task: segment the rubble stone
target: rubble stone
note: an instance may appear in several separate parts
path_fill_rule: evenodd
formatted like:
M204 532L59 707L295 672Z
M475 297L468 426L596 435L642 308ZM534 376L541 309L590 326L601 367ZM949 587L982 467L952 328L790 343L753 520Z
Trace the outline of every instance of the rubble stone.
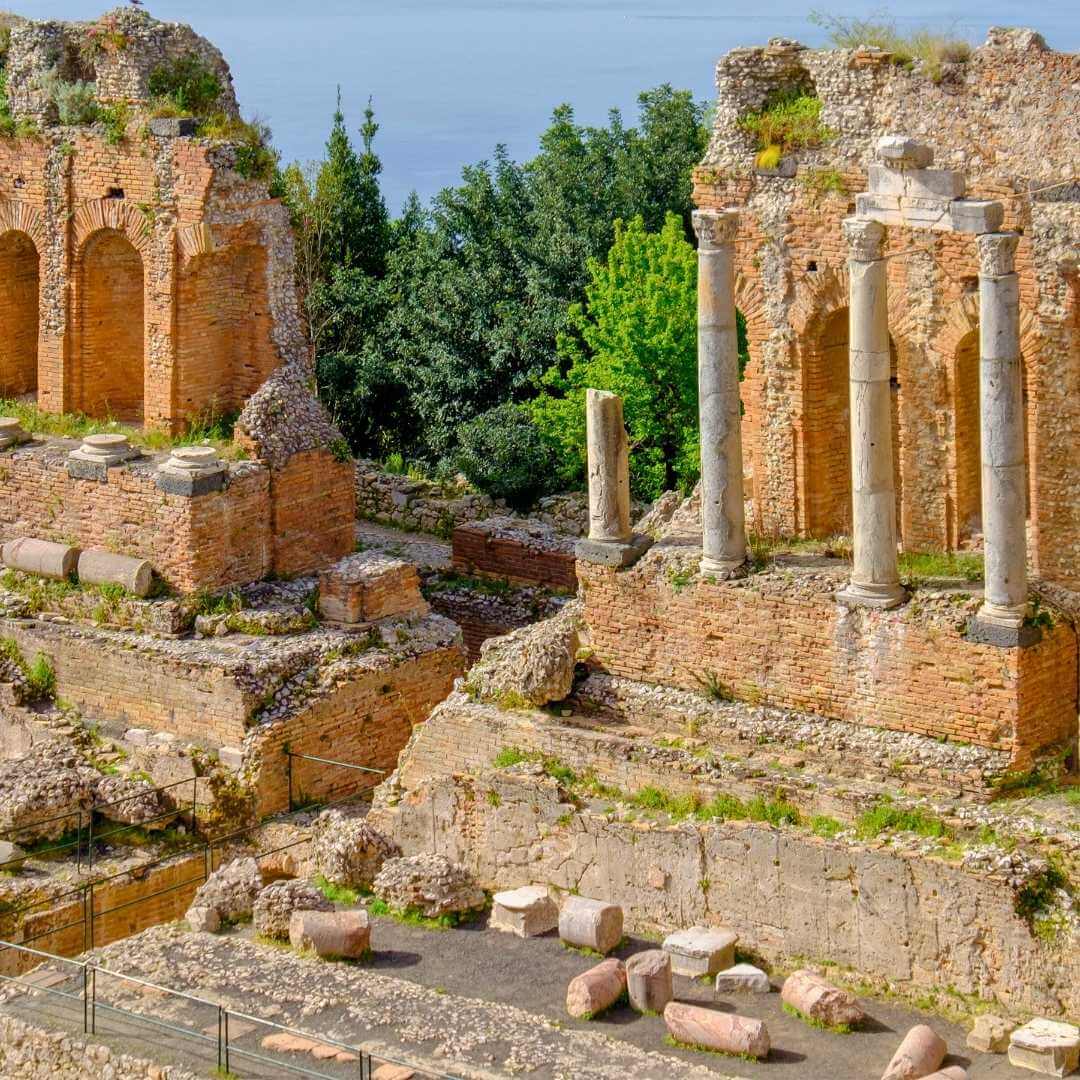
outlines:
M209 908L215 910L222 923L242 920L252 915L255 901L264 886L256 859L248 857L236 859L222 866L199 888L194 897L187 918L191 922L191 909Z
M60 743L46 742L34 746L25 758L5 763L0 772L0 834L13 843L31 843L44 840L57 840L86 822L100 775L86 765L82 758Z
M734 965L734 949L739 937L735 932L726 928L715 928L696 926L670 935L664 940L663 949L672 956L672 968L675 973L689 977L711 976Z
M744 1055L759 1059L767 1058L770 1048L770 1040L768 1031L763 1021L677 1002L670 1002L664 1010L664 1019L669 1033L676 1042L689 1046L700 1047L729 1054Z
M400 855L400 848L362 818L349 816L340 810L332 809L321 813L312 827L312 853L316 871L333 883L355 889L370 889L386 860Z
M673 998L673 984L670 955L662 950L654 949L635 954L625 964L629 1000L632 1007L641 1012L662 1013L667 1005Z
M616 948L622 939L623 927L623 913L621 907L602 901L571 895L564 899L559 916L558 928L561 940L567 944L605 954Z
M142 827L150 831L159 831L168 827L178 816L178 809L168 793L157 790L151 782L118 776L104 778L98 783L96 791L95 811L108 820L118 824Z
M714 988L717 996L742 993L771 993L771 985L768 975L758 967L747 963L740 963L717 973Z
M260 892L253 905L253 919L256 932L266 937L283 940L288 938L292 914L296 911L334 911L334 905L314 886L307 881L297 880L287 880L269 884Z
M374 894L396 910L414 911L428 918L464 913L484 907L486 897L468 871L439 854L421 854L416 856L387 859L373 882Z
M816 973L803 969L792 973L784 982L781 992L783 1002L808 1018L831 1027L848 1027L857 1025L865 1019L865 1014L853 995L847 991L832 986Z
M498 892L493 896L493 906L489 926L494 929L512 933L523 938L538 936L557 928L559 920L559 909L545 886L526 886L514 890Z
M590 1019L614 1005L627 989L627 971L622 961L611 957L572 979L567 988L566 1007L569 1014L578 1019Z
M984 1053L1005 1054L1008 1049L1011 1033L1015 1029L1015 1025L998 1016L990 1014L984 1014L977 1017L974 1025L966 1040L966 1045L971 1049Z

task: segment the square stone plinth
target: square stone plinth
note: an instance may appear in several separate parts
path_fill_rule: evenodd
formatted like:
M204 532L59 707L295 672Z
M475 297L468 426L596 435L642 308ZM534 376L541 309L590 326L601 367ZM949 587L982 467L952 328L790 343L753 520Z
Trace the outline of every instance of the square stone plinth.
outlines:
M697 926L669 935L663 943L663 949L671 955L673 972L692 978L702 976L712 976L734 965L734 949L739 936L728 928L713 928Z
M542 935L557 928L559 921L559 910L545 886L526 886L517 889L494 894L492 914L489 923L491 928L510 933L523 938Z
M1010 1064L1039 1074L1057 1077L1068 1076L1080 1066L1080 1028L1070 1024L1038 1018L1012 1032L1008 1055Z
M717 996L732 994L767 994L772 990L768 975L762 969L747 963L740 963L717 973L715 981L715 992Z
M412 564L375 551L348 556L319 574L319 608L324 620L345 624L359 624L393 616L420 617L427 614L428 606L421 596L418 569Z

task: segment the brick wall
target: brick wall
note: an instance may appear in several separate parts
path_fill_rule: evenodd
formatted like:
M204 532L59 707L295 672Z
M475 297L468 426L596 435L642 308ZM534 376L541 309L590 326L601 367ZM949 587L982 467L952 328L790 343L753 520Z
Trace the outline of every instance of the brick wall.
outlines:
M739 698L879 727L953 739L1010 752L1019 768L1036 750L1077 738L1077 642L1073 629L1059 621L1034 648L1006 649L967 642L955 626L921 616L916 601L894 612L848 611L824 595L811 598L695 580L681 590L644 569L617 572L581 562L577 569L584 586L585 616L596 667L605 672L686 689L700 689L699 679L714 676Z
M245 758L258 763L254 781L258 813L264 815L288 809L288 766L284 748L287 743L292 751L392 772L413 730L450 691L454 681L465 669L463 651L454 647L433 650L389 668L373 671L338 688L337 692L284 720L258 726L251 731L245 743ZM293 759L293 798L314 797L326 801L375 787L383 776Z
M35 391L37 383L37 363L39 260L37 251L29 237L23 232L9 232L0 237L0 395L15 396Z
M452 549L452 564L455 569L465 573L504 579L515 585L538 585L573 592L578 588L572 544L547 544L543 539L492 534L485 530L482 523L459 526L453 530Z

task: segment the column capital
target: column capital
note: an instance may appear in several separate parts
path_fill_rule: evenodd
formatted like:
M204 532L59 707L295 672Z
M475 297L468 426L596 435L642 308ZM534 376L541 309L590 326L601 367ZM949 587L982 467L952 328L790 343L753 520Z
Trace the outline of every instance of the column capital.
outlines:
M699 250L710 251L733 244L738 232L740 213L738 209L730 208L724 210L704 209L695 209L692 215L693 225L699 241Z
M849 248L850 257L855 260L870 262L882 257L885 232L885 227L876 221L854 217L848 217L842 223L842 231Z
M1001 277L1015 272L1015 255L1019 240L1019 234L1014 232L980 234L976 239L979 261L980 275L986 277Z

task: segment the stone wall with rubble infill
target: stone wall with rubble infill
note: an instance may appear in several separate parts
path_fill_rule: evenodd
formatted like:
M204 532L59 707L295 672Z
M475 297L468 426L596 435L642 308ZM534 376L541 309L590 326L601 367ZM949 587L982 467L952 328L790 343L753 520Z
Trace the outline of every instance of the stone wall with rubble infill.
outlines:
M410 854L433 850L465 865L489 891L537 883L622 905L629 930L662 935L697 923L730 925L740 934L740 946L781 964L817 961L847 966L864 979L884 979L900 992L947 987L997 1003L1009 1011L1070 1016L1080 1015L1080 933L1069 929L1051 946L1041 941L1015 912L1013 890L1004 874L978 872L932 857L875 844L823 840L802 829L743 822L665 824L621 817L602 803L584 809L537 765L496 771L489 764L508 737L519 737L525 721L501 726L496 710L465 706L456 697L434 713L402 755L398 773L379 789L369 820ZM625 767L614 752L608 756L593 733L581 732L577 754L569 751L573 735L567 730L559 737L560 764ZM468 755L488 754L487 763L463 770L453 750L466 744ZM667 786L670 773L654 766L650 783Z
M496 517L455 528L452 537L452 566L463 573L501 579L516 585L537 585L573 593L577 588L574 549L575 537L557 533L551 526L507 517Z
M685 579L664 563L666 549L663 541L631 569L623 572L579 562L592 664L598 671L684 689L697 689L710 678L740 700L769 704L866 725L961 741L1008 752L1015 768L1026 768L1042 749L1075 744L1077 705L1077 640L1073 628L1060 618L1030 647L1004 649L965 640L967 611L946 597L935 602L917 597L893 612L846 608L832 598L841 581L779 568L726 583L685 570Z
M701 207L738 207L741 212L736 250L736 303L747 319L750 359L743 385L745 453L753 476L754 526L764 533L828 535L849 530L845 493L847 472L847 255L839 223L855 211L855 195L866 190L877 137L905 134L933 148L936 166L961 172L969 197L1004 201L1006 228L1022 231L1017 258L1020 286L1033 558L1041 576L1074 586L1080 579L1080 469L1069 449L1080 435L1080 403L1069 390L1080 377L1080 263L1080 186L1075 181L1080 136L1062 113L1080 76L1080 56L1052 51L1033 31L993 29L965 63L945 64L939 73L897 66L887 54L864 50L811 50L788 40L732 51L718 61L716 118L711 145L695 176L695 200ZM978 265L973 236L892 225L888 230L889 324L894 346L893 390L900 535L907 550L951 548L978 541L979 429L968 420L977 410ZM755 139L739 125L740 118L766 104L771 95L796 88L822 99L821 121L834 134L821 145L788 154L780 170L757 170Z

